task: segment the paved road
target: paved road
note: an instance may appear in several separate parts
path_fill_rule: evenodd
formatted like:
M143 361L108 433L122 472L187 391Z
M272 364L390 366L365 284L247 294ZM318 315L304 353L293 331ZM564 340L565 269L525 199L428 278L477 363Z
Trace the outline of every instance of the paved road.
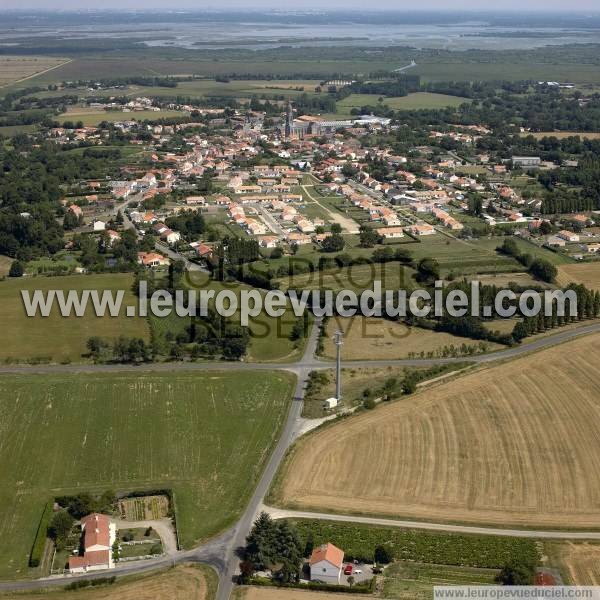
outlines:
M305 384L311 370L333 368L333 363L315 359L319 327L318 320L313 327L302 358L299 362L284 364L224 362L216 363L163 363L138 367L130 365L54 365L6 366L0 367L0 373L78 373L123 371L142 372L149 369L153 371L192 370L287 370L297 374L297 383L292 404L280 439L272 454L244 513L236 524L216 538L194 549L151 560L118 565L110 574L121 575L145 572L185 562L202 562L214 568L221 578L216 600L228 600L232 591L239 561L237 550L242 546L256 516L264 507L264 499L288 448L307 427L307 422L301 416ZM279 518L291 516L344 521L455 532L547 538L582 539L600 539L600 532L560 532L504 529L384 519L269 509ZM469 361L482 364L515 357L570 340L589 333L600 332L600 323L594 323L577 328L561 331L526 344L487 355L453 359L346 361L343 365L348 368L371 366L422 366ZM92 579L106 576L106 571L79 576L47 578L29 581L0 582L0 590L23 590L62 585L80 579Z
M293 363L218 362L175 362L142 364L137 366L129 364L98 364L4 365L0 366L0 374L38 373L45 374L59 373L116 372L141 372L150 370L154 372L184 371L271 370L284 370L298 374L306 371L330 369L334 368L334 362L320 359L306 351L301 361ZM386 367L390 366L407 367L424 367L447 364L465 363L484 364L518 357L542 349L575 339L584 335L600 332L600 322L556 332L524 344L488 354L454 358L406 359L343 361L344 368ZM312 346L308 342L307 350Z

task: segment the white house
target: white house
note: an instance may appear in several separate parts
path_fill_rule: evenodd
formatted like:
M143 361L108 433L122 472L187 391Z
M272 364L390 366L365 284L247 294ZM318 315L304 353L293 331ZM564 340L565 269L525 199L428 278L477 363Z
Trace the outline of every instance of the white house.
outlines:
M339 584L342 570L344 556L344 552L332 544L328 543L313 550L309 563L310 567L311 581L318 581L330 584Z
M404 232L402 227L389 227L387 228L378 228L377 233L387 239L393 239L400 238L404 237Z

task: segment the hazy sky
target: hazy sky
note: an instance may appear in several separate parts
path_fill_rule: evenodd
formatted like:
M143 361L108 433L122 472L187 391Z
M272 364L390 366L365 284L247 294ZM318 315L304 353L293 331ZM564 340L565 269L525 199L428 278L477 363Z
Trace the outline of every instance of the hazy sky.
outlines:
M348 8L365 9L405 9L409 10L440 9L445 11L470 9L479 11L492 10L514 10L525 11L552 10L600 12L599 0L571 0L567 3L562 0L505 0L492 6L487 6L479 0L456 0L451 4L446 0L424 0L416 5L414 1L396 0L373 0L367 3L362 0L212 0L171 0L167 2L163 0L104 0L99 3L95 0L0 0L0 9L38 9L53 10L98 8L105 9L172 10L177 8L188 9L218 9L237 8L250 9L274 8L279 10L310 9L331 10Z

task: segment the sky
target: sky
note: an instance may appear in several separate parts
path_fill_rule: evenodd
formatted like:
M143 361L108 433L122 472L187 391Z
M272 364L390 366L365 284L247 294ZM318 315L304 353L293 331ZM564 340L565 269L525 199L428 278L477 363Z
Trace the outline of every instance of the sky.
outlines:
M423 0L416 5L414 1L398 0L373 0L367 4L362 0L173 0L167 2L163 0L104 0L100 3L95 0L0 0L0 9L24 9L63 10L101 9L164 10L185 9L189 10L241 8L249 10L271 8L279 10L318 9L322 10L351 9L371 10L376 9L413 10L471 10L484 11L488 10L545 11L551 10L600 12L599 0L571 0L567 3L562 0L504 0L500 3L496 3L492 8L479 0L454 0L451 4L446 0Z

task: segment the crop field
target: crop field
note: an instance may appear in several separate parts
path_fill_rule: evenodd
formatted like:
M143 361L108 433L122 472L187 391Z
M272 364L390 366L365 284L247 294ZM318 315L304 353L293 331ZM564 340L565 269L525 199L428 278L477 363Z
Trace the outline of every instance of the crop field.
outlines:
M2 307L0 314L0 326L6 338L11 340L11 344L3 344L0 350L0 360L17 361L25 361L35 359L49 359L56 362L67 361L82 361L82 355L87 352L86 341L90 336L99 335L106 338L115 338L121 335L146 338L150 337L146 320L140 317L96 317L91 309L87 310L85 316L79 317L72 316L69 320L61 316L56 304L48 317L27 317L21 296L21 290L27 290L31 293L35 290L41 290L45 293L53 289L82 291L87 290L109 290L113 292L125 290L123 306L135 305L136 300L131 290L133 279L130 274L99 275L8 279L0 283L0 303Z
M18 81L32 78L37 74L47 71L65 62L66 59L53 57L33 56L0 56L0 88Z
M168 516L169 508L169 501L167 496L161 495L154 495L150 496L145 496L125 498L119 501L119 509L123 519L132 521L151 520L157 520Z
M134 120L138 121L163 119L183 116L188 113L172 110L150 111L134 111L130 112L116 111L106 111L94 109L77 108L58 115L57 119L64 121L82 121L85 126L95 126L104 121L110 122Z
M216 593L218 582L216 574L211 568L201 565L180 565L163 572L126 578L110 585L103 585L70 591L62 589L49 589L43 592L43 596L39 593L0 593L0 597L4 600L37 600L42 597L51 600L152 600L170 598L180 600L213 600Z
M469 568L457 566L453 567L442 565L437 565L407 562L397 562L385 569L384 574L383 592L382 597L398 600L428 600L433 597L433 586L458 585L495 585L494 577L498 574L499 570Z
M597 444L600 437L600 370L596 357L600 349L600 335L591 335L535 354L474 372L427 389L407 399L381 407L336 426L330 426L300 441L292 452L276 494L286 506L347 512L378 514L449 521L547 527L596 527L600 513L600 451Z
M568 577L570 585L589 586L596 586L600 585L600 545L592 542L563 542L565 543L555 544L561 569Z
M592 262L588 263L561 265L559 268L559 273L557 279L560 285L565 286L571 283L580 283L591 289L600 290L600 262Z
M384 97L382 102L377 101L380 96L371 94L353 94L342 100L337 103L338 111L342 113L346 113L353 108L359 108L363 106L376 106L380 104L386 105L393 110L403 110L436 109L450 107L456 107L466 102L471 102L466 98L462 98L455 96L425 92L416 92L403 97Z
M345 522L300 519L293 521L303 541L312 533L315 547L326 542L330 542L344 550L348 558L372 562L375 548L380 545L389 545L396 560L440 565L461 566L472 568L499 569L511 559L538 559L538 551L534 540L524 538L448 533L409 529L398 527L383 527Z
M0 535L12 542L0 547L0 578L28 576L27 560L45 504L57 494L78 492L99 492L109 489L128 491L172 489L180 544L186 549L232 524L249 496L276 439L291 397L293 378L287 374L266 372L154 373L143 370L136 374L26 375L8 375L0 378L0 437L3 441L0 451Z
M576 83L600 83L600 72L595 65L587 64L549 63L545 64L539 63L492 62L472 62L422 62L415 69L411 69L411 74L420 75L423 83L438 81L483 81L506 80L516 81L531 79L538 81L568 81Z
M458 350L462 345L469 346L477 346L478 342L471 339L458 336L443 332L438 332L416 327L410 327L405 324L382 319L359 316L352 318L332 318L327 323L327 334L325 340L324 356L328 358L335 358L336 350L333 340L334 332L340 329L344 334L344 345L342 349L342 355L345 360L369 360L406 358L410 356L426 356L432 353L436 356L440 355L443 348L452 346ZM491 351L503 348L500 344L487 343L487 350Z

